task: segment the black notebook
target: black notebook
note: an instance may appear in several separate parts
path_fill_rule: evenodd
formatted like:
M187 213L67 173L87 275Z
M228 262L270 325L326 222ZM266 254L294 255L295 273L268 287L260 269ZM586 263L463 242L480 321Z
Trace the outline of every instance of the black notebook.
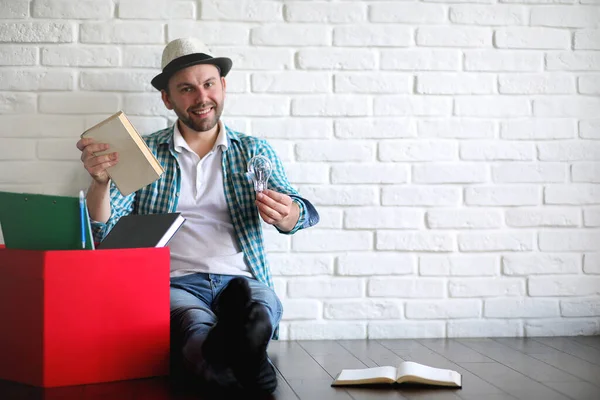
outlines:
M133 248L162 247L166 246L169 241L185 221L185 218L179 213L167 213L165 214L158 214L130 215L121 217L112 229L104 239L96 248L100 249Z

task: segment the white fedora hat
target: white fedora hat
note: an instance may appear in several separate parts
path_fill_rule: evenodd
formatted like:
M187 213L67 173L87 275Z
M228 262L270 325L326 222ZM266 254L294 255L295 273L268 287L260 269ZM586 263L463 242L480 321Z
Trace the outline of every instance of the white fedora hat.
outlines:
M163 52L161 66L162 72L152 79L151 83L158 91L166 88L169 78L176 72L182 69L199 64L212 64L219 68L221 76L225 77L232 67L232 60L224 57L215 58L210 55L207 47L199 40L195 38L179 38L168 43Z

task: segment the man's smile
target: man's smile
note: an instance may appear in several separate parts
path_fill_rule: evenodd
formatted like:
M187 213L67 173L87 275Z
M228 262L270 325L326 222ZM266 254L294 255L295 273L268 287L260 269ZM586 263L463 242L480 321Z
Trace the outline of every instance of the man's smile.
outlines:
M195 115L202 116L207 114L214 108L212 107L207 107L209 108L199 109L191 111L191 113Z

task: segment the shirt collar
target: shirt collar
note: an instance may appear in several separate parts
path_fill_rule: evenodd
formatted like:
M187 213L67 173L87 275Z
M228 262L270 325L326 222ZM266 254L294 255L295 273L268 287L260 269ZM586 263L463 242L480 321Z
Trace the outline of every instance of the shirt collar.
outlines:
M193 153L193 151L183 137L178 127L178 121L176 121L173 128L173 142L174 148L176 152L181 153L183 148ZM223 151L226 151L228 147L228 143L226 130L224 125L220 119L218 123L219 130L218 135L213 147L212 152L218 148L219 148Z

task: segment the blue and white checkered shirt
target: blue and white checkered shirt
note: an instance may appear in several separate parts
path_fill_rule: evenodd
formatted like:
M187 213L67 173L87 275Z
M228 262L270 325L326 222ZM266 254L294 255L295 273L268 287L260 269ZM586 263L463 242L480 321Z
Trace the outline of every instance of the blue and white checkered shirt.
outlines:
M293 234L298 230L315 225L319 220L319 215L311 203L301 197L288 181L280 160L271 146L265 140L233 131L226 127L228 147L223 153L222 162L225 198L231 215L232 222L245 258L255 278L273 288L272 279L264 247L264 241L261 224L261 219L255 204L255 194L252 183L246 178L247 164L252 157L259 154L267 157L272 162L273 170L267 186L275 191L289 195L298 204L300 211L299 220L291 231L280 233ZM130 214L175 213L180 192L181 176L177 159L178 155L174 148L173 139L174 125L143 138L166 172L160 179L128 196L122 196L113 182L110 189L111 207L111 216L106 223L92 222L94 238L98 243L104 238L121 217Z

